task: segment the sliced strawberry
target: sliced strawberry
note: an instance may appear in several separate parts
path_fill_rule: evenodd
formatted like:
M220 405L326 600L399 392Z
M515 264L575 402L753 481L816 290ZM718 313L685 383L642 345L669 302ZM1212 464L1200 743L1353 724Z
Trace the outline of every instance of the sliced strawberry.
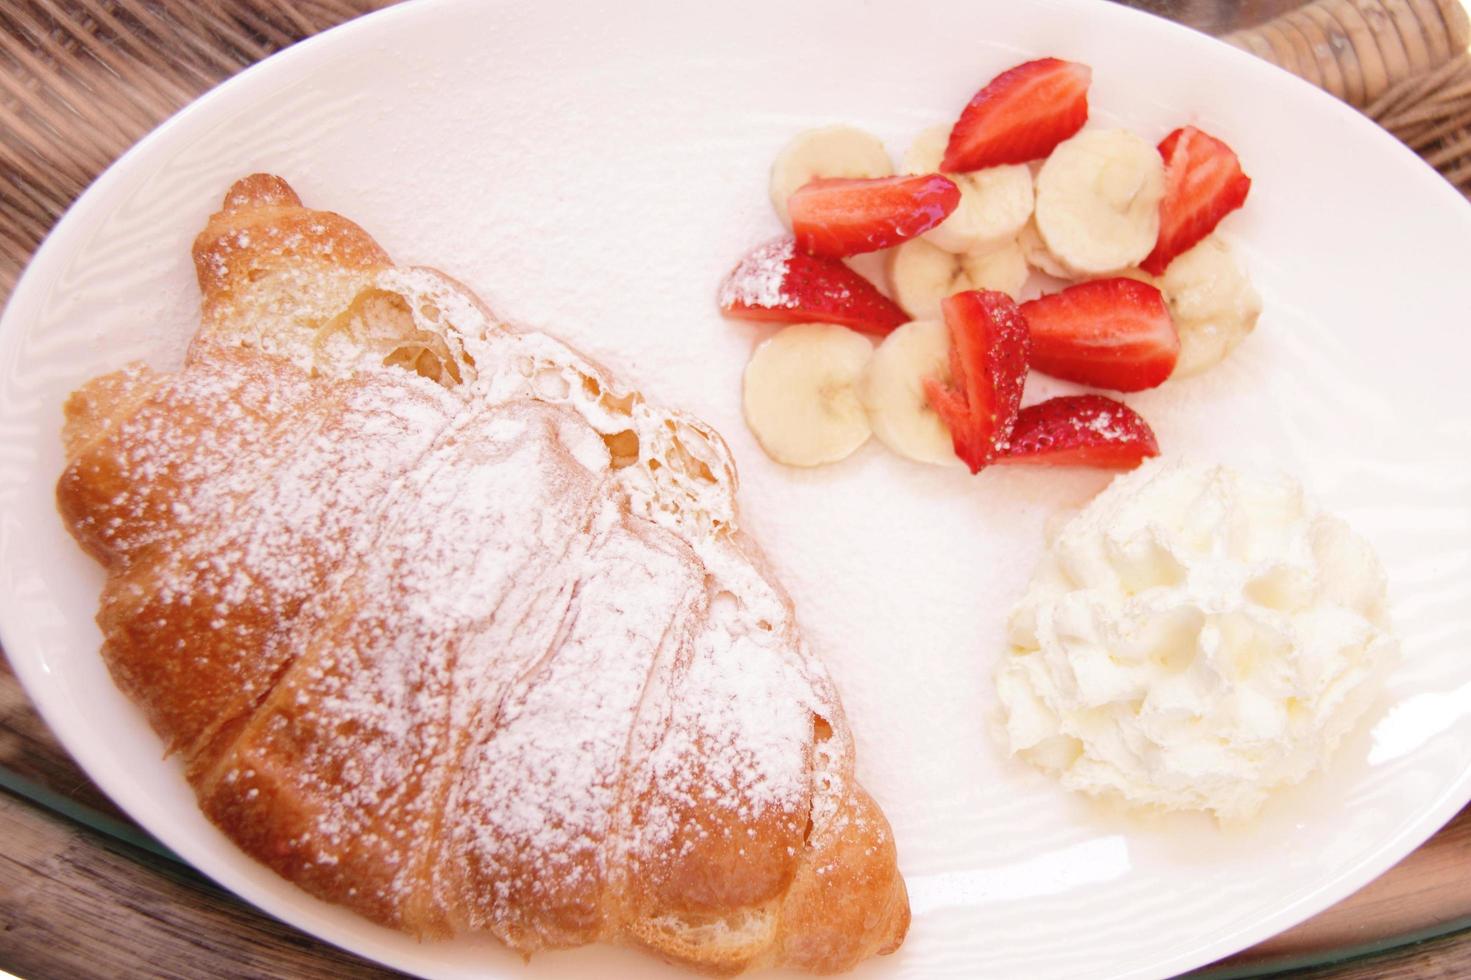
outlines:
M881 294L872 284L838 260L800 254L791 236L770 241L750 252L722 283L717 298L724 314L743 319L784 322L828 322L879 335L886 334L910 319L902 309Z
M1145 459L1159 455L1156 437L1144 419L1126 405L1101 395L1059 396L1020 410L1012 432L1009 447L1000 461L1019 464L1133 469Z
M1088 281L1022 304L1020 310L1026 319L1032 339L1031 367L1057 378L1120 391L1135 391L1157 386L1171 375L1179 355L1180 341L1163 296L1156 287L1127 277Z
M1057 144L1077 133L1088 119L1087 93L1091 80L1091 68L1051 57L1021 64L997 76L973 97L952 129L941 169L948 173L966 172L1006 164L1019 164L1047 156Z
M1249 192L1252 180L1242 171L1238 157L1226 143L1194 127L1186 126L1171 133L1158 145L1165 167L1165 193L1160 206L1160 231L1154 250L1139 265L1153 275L1161 275L1172 260L1210 234L1225 215L1242 206Z
M940 174L862 179L820 179L809 182L789 197L788 208L798 248L813 255L840 257L889 247L914 238L942 222L959 205L960 191L954 183Z
M931 377L923 382L926 398L950 430L956 454L975 474L1004 450L1019 409L1028 362L1029 344L1027 325L1011 298L1002 292L981 290L958 293L943 301L942 311L951 338L950 361L952 379L948 386Z

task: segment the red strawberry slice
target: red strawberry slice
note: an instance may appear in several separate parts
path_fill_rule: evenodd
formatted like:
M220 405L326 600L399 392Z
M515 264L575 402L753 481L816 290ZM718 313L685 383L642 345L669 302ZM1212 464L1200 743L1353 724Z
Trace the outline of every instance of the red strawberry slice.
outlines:
M1194 127L1187 126L1170 133L1158 146L1165 163L1165 193L1160 206L1160 231L1154 250L1139 265L1153 275L1161 275L1172 260L1211 233L1224 216L1243 205L1252 182L1242 170L1237 156L1226 143Z
M1087 92L1092 78L1089 66L1046 57L1019 65L997 76L973 97L952 129L941 169L949 173L965 172L1006 164L1018 164L1045 157L1061 142L1079 131L1088 118Z
M820 179L809 182L789 197L788 208L798 248L813 255L840 257L889 247L914 238L942 222L959 205L960 191L952 181L938 174L867 179Z
M1054 398L1022 409L1016 419L1008 449L999 462L1021 464L1129 469L1136 467L1145 459L1159 455L1156 437L1144 419L1126 405L1101 395L1089 394Z
M828 322L879 335L887 334L911 318L863 277L835 259L810 256L797 252L793 238L785 237L768 242L749 253L721 284L717 299L724 313L735 318L782 322Z
M948 386L933 378L924 381L925 397L949 428L957 456L975 473L995 459L1005 448L1020 406L1030 348L1027 323L1010 297L1000 292L980 290L958 293L944 300L941 308L951 339L950 358L952 380Z
M1157 386L1172 374L1180 351L1180 341L1163 296L1155 286L1127 278L1111 278L1085 282L1022 304L1020 310L1026 319L1032 338L1031 367L1057 378L1120 391L1136 391Z

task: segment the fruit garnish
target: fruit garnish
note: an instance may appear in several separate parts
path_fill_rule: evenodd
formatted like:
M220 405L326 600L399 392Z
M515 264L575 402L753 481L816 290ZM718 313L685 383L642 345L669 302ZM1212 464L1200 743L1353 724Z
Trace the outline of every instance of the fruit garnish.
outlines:
M830 178L813 180L795 192L787 204L798 249L809 254L836 258L886 248L910 240L940 224L959 205L960 191L954 182L939 174L865 179Z
M1016 241L1029 267L1055 279L1065 280L1073 278L1073 273L1050 251L1037 228L1034 215L1018 234Z
M743 404L746 421L767 454L778 462L801 467L840 461L861 446L870 436L870 426L857 389L874 349L868 338L836 324L807 323L788 326L763 342L754 352L743 378Z
M975 473L995 459L1005 448L1018 412L1028 364L1030 342L1026 323L1013 300L1001 292L978 290L959 293L943 301L942 313L949 332L951 380L947 383L935 378L925 379L924 395L950 431L956 455Z
M884 445L899 455L921 462L953 466L958 463L951 434L927 399L925 385L926 379L936 379L943 384L950 380L950 340L947 326L937 318L909 322L885 337L875 350L860 385L860 395L874 434Z
M1232 352L1253 330L1262 311L1261 299L1227 244L1217 235L1212 235L1176 258L1157 282L1166 299L1180 339L1180 354L1172 377L1181 378L1197 374L1212 367Z
M1087 93L1091 79L1090 67L1054 58L1045 58L1018 65L997 76L973 96L952 129L941 169L945 172L965 172L1005 164L1020 164L1046 156L1057 144L1077 133L1088 119Z
M881 139L855 127L838 125L807 130L797 134L780 151L772 163L768 190L779 220L790 230L791 221L787 211L788 200L800 188L813 180L821 178L874 178L891 176L894 172L893 164Z
M941 320L940 306L944 299L958 292L980 289L996 290L1016 297L1025 285L1030 272L1020 248L1014 241L985 253L955 254L936 247L926 238L905 243L891 251L888 263L889 280L893 297L914 319Z
M1048 252L1076 279L1115 274L1138 263L1155 247L1160 227L1160 203L1165 192L1164 167L1157 149L1137 134L1122 129L1089 129L1061 143L1040 167L1035 182L1035 224Z
M750 252L724 280L717 295L722 311L732 317L761 321L834 323L872 334L886 334L909 319L903 310L881 294L870 282L837 260L801 254L790 236L768 242Z
M1012 243L1032 213L1034 201L1033 178L1030 168L1022 165L1006 165L963 173L945 173L960 189L960 201L951 216L922 236L931 244L955 254L986 253ZM952 125L942 123L925 129L914 140L903 158L903 173L924 174L940 172Z
M1150 284L1123 277L1084 282L1022 304L1020 309L1027 322L1032 342L1031 367L1057 378L1120 391L1137 391L1157 386L1172 375L1180 352L1180 340L1161 291Z
M1006 452L996 461L1018 464L1128 469L1159 453L1156 437L1144 419L1123 403L1095 394L1053 398L1022 409L1017 416Z
M1212 232L1224 216L1243 205L1252 182L1242 170L1236 154L1222 141L1192 126L1187 126L1170 133L1158 146L1165 165L1165 194L1160 205L1160 228L1155 248L1139 265L1153 275L1160 275L1175 257L1189 249Z

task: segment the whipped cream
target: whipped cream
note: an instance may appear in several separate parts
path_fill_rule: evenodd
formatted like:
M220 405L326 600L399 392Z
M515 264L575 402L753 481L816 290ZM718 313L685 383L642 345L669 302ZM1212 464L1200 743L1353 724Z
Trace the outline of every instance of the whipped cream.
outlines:
M1008 624L1011 649L995 677L1010 751L1059 777L1067 788L1168 809L1207 810L1228 821L1254 815L1272 789L1300 781L1322 766L1365 711L1399 652L1387 622L1385 574L1369 545L1338 518L1321 512L1296 481L1280 476L1246 475L1222 466L1156 460L1120 478L1061 528Z

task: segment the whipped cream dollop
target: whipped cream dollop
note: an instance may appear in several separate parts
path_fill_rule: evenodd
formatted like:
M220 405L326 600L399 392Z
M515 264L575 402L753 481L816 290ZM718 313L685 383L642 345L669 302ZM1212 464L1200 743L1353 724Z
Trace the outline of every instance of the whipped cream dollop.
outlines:
M1224 466L1155 460L1118 479L1061 528L1007 625L1011 647L996 677L1010 751L1057 775L1069 789L1167 809L1206 810L1227 821L1250 817L1275 788L1298 782L1321 767L1364 713L1399 652L1387 620L1385 575L1370 546L1340 519L1322 512L1290 477L1240 473Z

